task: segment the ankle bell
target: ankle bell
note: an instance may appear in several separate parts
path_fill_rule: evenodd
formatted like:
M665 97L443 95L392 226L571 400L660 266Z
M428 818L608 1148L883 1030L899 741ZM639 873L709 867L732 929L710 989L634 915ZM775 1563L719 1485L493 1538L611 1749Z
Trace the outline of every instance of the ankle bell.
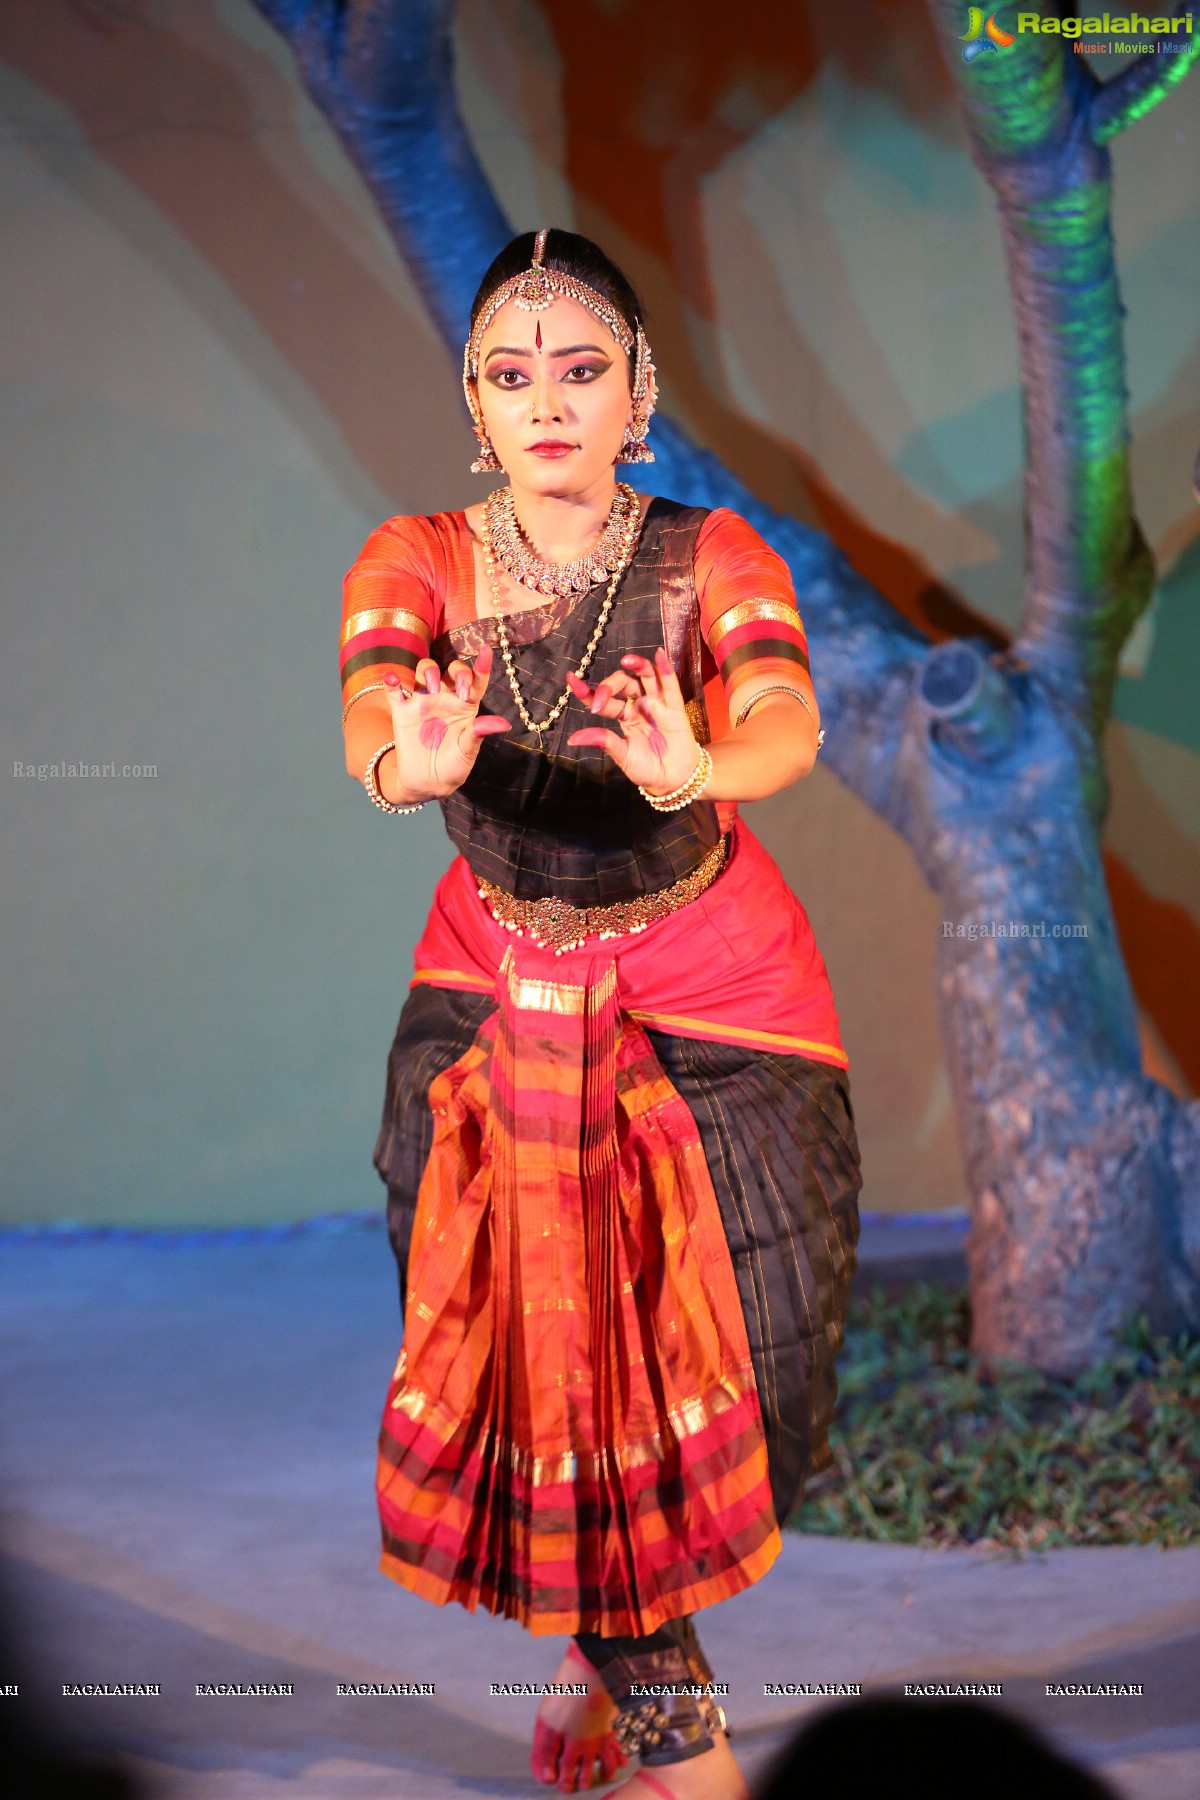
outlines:
M629 1693L617 1700L618 1710L612 1729L621 1748L629 1755L636 1755L648 1766L687 1760L713 1748L713 1739L697 1698L688 1693L663 1694L648 1700Z

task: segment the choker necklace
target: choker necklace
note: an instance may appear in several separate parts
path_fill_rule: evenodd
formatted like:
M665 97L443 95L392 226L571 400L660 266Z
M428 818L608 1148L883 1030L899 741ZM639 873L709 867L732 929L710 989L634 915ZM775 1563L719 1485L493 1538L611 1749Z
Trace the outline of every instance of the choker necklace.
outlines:
M640 518L640 506L634 490L627 483L618 483L609 516L596 543L581 556L562 565L541 558L530 544L516 516L512 487L496 489L488 497L485 508L486 523L496 556L506 573L516 582L543 594L564 599L584 592L605 579L621 565L624 542L631 519Z
M490 496L484 514L482 538L492 606L501 653L518 712L528 732L536 734L539 752L542 748L542 734L552 726L572 697L569 684L544 720L537 722L529 714L519 685L501 604L496 573L498 546L494 543L492 525L492 502L504 494L511 496L511 489L498 490ZM617 589L635 551L641 528L641 509L633 490L625 484L619 484L613 512L621 503L624 515L619 545L613 561L604 566L601 575L613 570L603 605L576 673L579 678L583 677L594 655L613 605ZM540 564L544 568L557 572L558 565ZM579 559L576 563L564 566L573 571L584 559Z

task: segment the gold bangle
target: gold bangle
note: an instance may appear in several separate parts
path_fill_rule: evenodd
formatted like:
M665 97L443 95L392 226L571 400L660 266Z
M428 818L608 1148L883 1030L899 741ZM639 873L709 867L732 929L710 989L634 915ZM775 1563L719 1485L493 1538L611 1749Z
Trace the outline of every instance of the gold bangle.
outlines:
M368 796L376 806L387 813L396 814L409 814L421 810L426 801L406 804L396 804L389 801L380 792L377 781L377 766L382 758L388 751L396 748L394 739L381 746L372 756L366 768L363 778L363 782Z
M681 809L693 803L699 798L713 771L713 759L707 747L699 744L699 759L689 778L675 790L663 795L654 795L639 784L638 790L653 809L663 812Z
M785 693L793 695L804 707L815 721L815 714L803 692L790 685L780 683L763 688L741 707L733 723L734 730L741 725L753 707L762 699L774 693ZM825 736L824 728L818 728L817 749L823 744Z
M344 707L342 711L342 723L344 727L349 712L354 705L367 693L378 690L383 691L386 685L380 680L366 685L357 692Z

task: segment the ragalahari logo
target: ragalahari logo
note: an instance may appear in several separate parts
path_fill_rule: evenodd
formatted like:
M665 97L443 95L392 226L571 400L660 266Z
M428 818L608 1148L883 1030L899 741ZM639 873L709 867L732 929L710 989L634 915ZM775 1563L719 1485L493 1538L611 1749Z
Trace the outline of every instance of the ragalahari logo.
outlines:
M1015 36L1002 28L997 22L995 12L985 16L983 7L971 6L968 10L968 30L963 35L964 46L963 57L968 64L985 51L1002 51L1012 46L1016 40Z

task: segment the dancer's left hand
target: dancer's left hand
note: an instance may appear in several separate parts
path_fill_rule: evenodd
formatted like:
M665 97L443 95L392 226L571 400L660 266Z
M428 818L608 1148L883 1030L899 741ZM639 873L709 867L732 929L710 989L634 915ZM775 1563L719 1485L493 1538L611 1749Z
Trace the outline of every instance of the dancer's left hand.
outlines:
M574 695L600 716L616 722L619 732L597 726L583 728L569 735L569 744L593 746L603 749L632 781L654 795L668 794L683 785L696 770L700 753L687 714L679 682L665 650L659 648L652 661L639 655L623 656L621 668L604 677L594 690L573 672L566 677Z

